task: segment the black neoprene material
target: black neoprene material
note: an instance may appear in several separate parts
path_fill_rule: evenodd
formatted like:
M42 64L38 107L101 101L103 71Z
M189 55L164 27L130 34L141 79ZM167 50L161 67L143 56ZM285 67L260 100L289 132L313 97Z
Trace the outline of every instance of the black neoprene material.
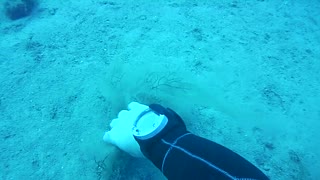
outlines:
M141 140L135 137L139 144L142 152L156 167L158 167L169 180L186 180L201 179L228 180L232 179L243 180L268 180L269 178L261 171L247 160L229 149L214 142L200 137L188 132L182 119L173 111L158 105L153 104L153 105L148 106L157 113L166 115L168 119L168 123L164 129L159 134L152 138L147 140ZM180 139L176 141L178 137Z

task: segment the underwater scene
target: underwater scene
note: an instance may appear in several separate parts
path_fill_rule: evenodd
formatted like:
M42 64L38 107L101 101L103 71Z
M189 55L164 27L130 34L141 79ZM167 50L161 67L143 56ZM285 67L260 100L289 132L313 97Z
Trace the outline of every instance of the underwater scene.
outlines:
M7 180L70 180L141 180L206 179L261 179L284 180L318 180L320 176L320 8L320 0L118 0L46 1L42 0L0 0L0 180ZM257 172L268 178L251 175Z

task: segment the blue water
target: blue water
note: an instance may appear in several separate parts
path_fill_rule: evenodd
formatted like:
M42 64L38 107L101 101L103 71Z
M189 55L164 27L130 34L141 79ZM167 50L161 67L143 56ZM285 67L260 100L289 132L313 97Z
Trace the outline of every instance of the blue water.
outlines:
M39 1L29 14L14 20L8 16L8 0L0 1L0 165L0 179L166 179L148 160L134 158L113 146L103 142L102 137L112 119L131 101L137 101L144 104L159 103L176 110L183 118L190 131L228 147L243 156L258 167L272 179L317 180L319 176L320 161L319 157L320 79L320 1L282 0L232 1L204 0L136 1L130 0L108 1L101 0L81 1Z

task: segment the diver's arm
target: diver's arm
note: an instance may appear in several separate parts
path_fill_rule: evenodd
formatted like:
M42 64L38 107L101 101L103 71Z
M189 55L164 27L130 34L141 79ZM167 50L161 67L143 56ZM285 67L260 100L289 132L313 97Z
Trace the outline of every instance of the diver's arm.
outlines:
M128 110L124 110L120 111L117 118L112 120L110 124L111 129L104 133L103 140L114 145L133 156L138 157L145 157L152 161L153 164L160 169L169 180L178 180L199 179L204 180L211 179L226 180L230 179L245 180L252 180L254 179L265 180L269 179L259 169L243 158L229 149L209 140L197 136L187 131L184 123L180 116L170 109L156 104L148 106L135 102L128 104Z

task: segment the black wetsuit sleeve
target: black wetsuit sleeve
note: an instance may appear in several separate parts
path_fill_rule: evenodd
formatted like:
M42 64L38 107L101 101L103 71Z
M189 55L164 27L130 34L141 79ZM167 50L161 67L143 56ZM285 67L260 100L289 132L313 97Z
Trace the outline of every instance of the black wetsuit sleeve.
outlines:
M236 153L225 147L207 139L195 135L187 131L184 123L180 116L170 109L162 107L161 105L154 104L149 106L153 111L159 114L164 114L169 120L164 129L152 138L142 140L136 137L135 138L139 144L142 152L156 167L158 167L169 180L193 180L197 179L202 180L267 180L270 179L260 170L248 161Z
M204 138L195 135L191 133L177 130L177 132L171 134L170 136L175 136L176 138L169 137L167 136L157 143L153 144L153 147L148 150L149 158L153 163L154 165L158 167L169 180L187 180L200 179L229 180L233 179L242 180L268 180L269 178L260 170L248 161L236 153L223 146Z

